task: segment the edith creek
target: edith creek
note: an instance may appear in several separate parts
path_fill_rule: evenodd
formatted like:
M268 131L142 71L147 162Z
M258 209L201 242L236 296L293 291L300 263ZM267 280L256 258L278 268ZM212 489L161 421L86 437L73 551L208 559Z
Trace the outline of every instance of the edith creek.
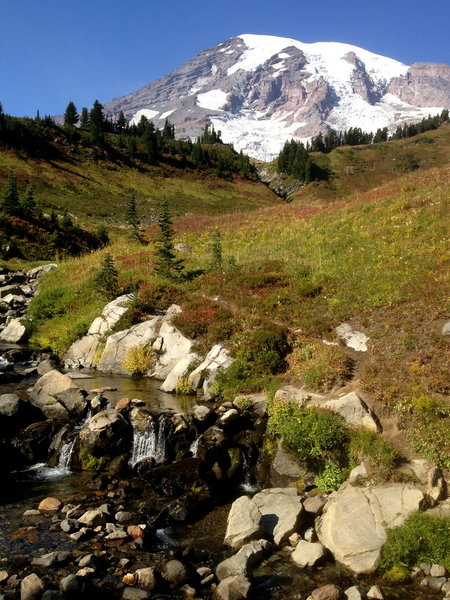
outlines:
M226 448L236 448L237 464L222 465L222 459L214 448L215 440L209 440L201 455L198 449L199 437L206 429L206 423L199 425L192 417L198 398L163 393L158 388L160 382L148 378L98 375L95 371L74 374L74 382L88 393L88 411L61 437L56 429L47 455L32 463L26 458L12 469L6 464L1 465L2 484L0 490L0 571L6 571L10 579L0 584L0 598L21 598L20 579L35 572L45 584L45 598L182 598L208 599L214 597L216 565L237 552L224 544L227 517L233 500L245 494L251 496L268 485L259 450L262 446L265 419L241 419L242 423L229 434L234 442ZM414 585L400 586L390 585L376 576L357 576L327 560L312 568L300 568L294 564L285 547L273 553L254 569L249 599L304 600L315 589L326 584L334 584L345 590L356 585L365 592L373 585L380 585L385 600L442 598L442 594ZM92 398L114 405L125 398L140 400L139 410L149 413L155 426L147 432L139 432L134 426L125 468L100 473L92 470L82 470L75 459L78 433L93 415L89 402ZM141 537L113 535L107 536L103 527L93 528L88 536L76 539L69 534L78 531L77 527L63 529L61 523L72 508L74 520L86 510L101 506L108 505L111 514L126 513L137 517L132 523L147 523L147 533ZM35 367L43 357L25 348L25 358L13 363L14 378L0 377L0 394L14 394L28 402L30 389L38 379ZM125 593L124 576L150 566L155 568L156 584L146 592L135 587L135 595ZM62 579L79 571L79 558L94 554L98 559L93 572L86 577L87 583L60 591ZM54 551L71 553L66 561L45 568L31 564L32 560ZM55 514L40 514L35 510L46 496L61 499L62 509ZM174 559L186 566L186 573L178 580L164 576L166 564ZM2 344L0 348L0 356L16 351L20 359L21 346ZM205 461L208 468L229 472L212 478L204 473ZM220 414L220 405L208 402L211 413ZM210 416L207 426L218 426Z

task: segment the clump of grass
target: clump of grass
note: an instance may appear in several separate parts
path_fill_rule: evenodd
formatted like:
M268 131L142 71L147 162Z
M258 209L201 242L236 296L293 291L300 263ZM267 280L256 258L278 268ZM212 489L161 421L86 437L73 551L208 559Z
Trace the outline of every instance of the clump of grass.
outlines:
M294 348L293 352L287 357L289 368L287 372L287 377L301 381L314 391L323 392L329 391L333 386L342 384L347 379L351 376L353 364L352 360L348 357L340 346L326 345L320 342L313 342L309 343L303 343Z
M315 477L315 482L320 491L327 493L337 490L347 478L348 473L348 469L339 467L328 463L321 472Z
M398 456L396 448L379 434L361 427L356 428L352 428L349 433L349 455L351 460L357 463L364 462L370 467L376 470L388 470L393 467Z

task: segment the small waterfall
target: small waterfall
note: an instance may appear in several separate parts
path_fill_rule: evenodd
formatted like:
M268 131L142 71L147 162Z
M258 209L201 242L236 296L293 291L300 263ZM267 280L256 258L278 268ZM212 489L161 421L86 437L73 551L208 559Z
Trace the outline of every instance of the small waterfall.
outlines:
M157 464L165 460L166 454L164 423L162 418L156 429L155 428L155 423L152 423L149 430L143 431L134 428L133 433L133 445L131 457L129 463L132 468L139 462L145 458L153 458Z
M62 445L60 451L58 464L57 468L64 471L69 472L70 470L70 465L74 447L75 446L76 436L73 439L66 442Z
M243 481L240 485L241 490L246 493L255 493L259 488L252 483L251 470L250 462L247 454L244 450L242 454L243 462Z
M11 364L2 354L0 357L0 371L6 370L10 365Z
M197 453L200 440L201 436L200 435L196 437L196 438L192 443L189 449L193 456L193 457L197 457Z

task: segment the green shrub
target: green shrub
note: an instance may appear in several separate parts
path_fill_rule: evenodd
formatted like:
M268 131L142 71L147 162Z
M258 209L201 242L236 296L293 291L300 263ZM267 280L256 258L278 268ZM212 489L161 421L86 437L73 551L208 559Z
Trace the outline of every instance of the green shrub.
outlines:
M432 413L421 413L414 416L410 425L406 433L406 437L410 442L414 450L420 454L425 458L445 468L450 468L450 418L445 416L439 417Z
M108 457L104 456L100 457L94 457L86 448L82 447L79 452L79 457L82 470L95 471L100 471L105 468L109 461Z
M152 349L143 345L139 345L134 347L130 348L122 364L122 368L133 375L143 375L151 368L155 361L154 355Z
M330 411L314 408L299 408L294 402L273 400L268 407L269 416L268 427L269 433L281 436L284 445L289 449L301 460L316 459L325 460L327 456L340 453L345 447L347 440L347 430L341 417Z
M195 391L189 381L188 377L180 377L177 383L175 390L176 394L185 395L190 395L195 393Z
M384 579L392 583L399 583L404 582L409 580L411 576L410 571L406 566L399 564L392 566L384 575Z
M396 448L389 442L384 439L378 433L362 428L357 428L351 429L349 433L350 438L349 445L349 451L350 459L357 463L366 462L373 467L382 468L392 468L398 455Z
M334 465L327 464L324 468L316 477L315 481L317 486L321 491L326 493L334 491L338 489L346 479L348 473L348 469L344 469Z
M409 516L403 525L387 531L387 541L383 549L381 567L387 571L397 565L404 565L410 568L417 566L422 562L440 564L450 569L450 519L445 517L437 517L416 513Z

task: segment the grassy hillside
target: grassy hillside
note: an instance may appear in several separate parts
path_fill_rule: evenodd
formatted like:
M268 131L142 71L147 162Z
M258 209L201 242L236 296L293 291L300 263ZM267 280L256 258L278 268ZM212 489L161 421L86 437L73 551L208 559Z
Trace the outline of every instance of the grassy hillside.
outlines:
M159 202L164 198L168 200L175 215L190 214L219 215L258 208L281 202L273 192L256 180L228 179L217 177L212 169L186 168L186 161L167 156L154 165L150 165L138 158L129 159L116 145L114 136L110 136L111 144L105 148L78 143L74 144L60 127L46 149L46 156L32 156L12 150L0 149L0 192L5 187L10 170L15 170L20 192L24 192L27 185L31 183L38 206L46 213L53 211L61 213L66 209L82 224L94 226L100 223L112 227L119 225L124 222L124 209L132 191L136 191L138 210L144 223L150 223L154 219ZM224 153L229 150L225 147L218 149Z
M416 170L425 170L447 164L450 153L450 125L446 124L434 130L410 138L362 146L342 146L327 154L312 153L311 157L313 162L329 175L326 181L314 182L293 193L291 198L300 203L326 203L367 191L378 185L394 180ZM293 181L289 178L285 178L286 184Z

